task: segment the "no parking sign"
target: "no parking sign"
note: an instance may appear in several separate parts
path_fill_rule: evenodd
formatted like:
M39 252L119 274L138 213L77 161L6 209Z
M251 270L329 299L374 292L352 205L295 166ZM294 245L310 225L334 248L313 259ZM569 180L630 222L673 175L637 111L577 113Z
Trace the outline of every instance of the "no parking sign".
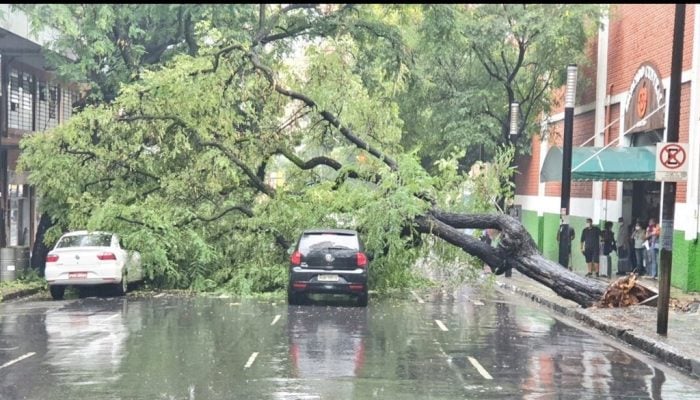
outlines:
M686 143L668 143L664 142L656 144L656 166L655 181L685 181L687 178L688 161L689 155Z

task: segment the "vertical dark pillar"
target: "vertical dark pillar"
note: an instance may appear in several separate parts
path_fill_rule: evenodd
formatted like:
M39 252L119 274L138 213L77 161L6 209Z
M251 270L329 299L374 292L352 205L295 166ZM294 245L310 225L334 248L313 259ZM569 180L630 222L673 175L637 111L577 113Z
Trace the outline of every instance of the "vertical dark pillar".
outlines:
M563 142L562 176L561 187L561 213L564 221L561 227L559 246L559 263L563 266L568 267L571 248L568 219L570 212L571 175L572 165L573 130L574 116L575 98L577 75L577 68L574 64L567 67L567 80L565 102L565 112Z
M670 232L662 231L662 235L671 239L660 242L659 287L659 295L657 303L657 333L661 335L667 335L672 263L672 252L673 222L675 215L676 182L664 182L664 192L668 194L662 199L664 214L661 219L671 220L671 224L662 228ZM669 108L667 134L667 143L678 142L679 132L682 63L683 57L685 18L685 4L676 4L675 11L674 31L672 53L670 85L668 104Z

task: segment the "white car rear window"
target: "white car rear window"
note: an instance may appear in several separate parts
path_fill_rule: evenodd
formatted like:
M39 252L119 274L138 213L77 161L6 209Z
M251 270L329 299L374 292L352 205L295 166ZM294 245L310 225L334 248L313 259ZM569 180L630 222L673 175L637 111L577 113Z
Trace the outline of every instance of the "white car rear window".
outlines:
M112 235L108 234L90 234L88 235L73 235L62 237L55 248L83 247L111 247L111 239Z

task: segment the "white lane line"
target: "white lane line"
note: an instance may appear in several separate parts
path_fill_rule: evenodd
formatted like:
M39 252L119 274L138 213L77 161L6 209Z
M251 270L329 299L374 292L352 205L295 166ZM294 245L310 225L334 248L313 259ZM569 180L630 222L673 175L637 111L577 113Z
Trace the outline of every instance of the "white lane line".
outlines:
M448 331L448 328L439 320L435 320L435 321L439 328L443 331Z
M117 314L114 314L101 320L100 322L104 322L112 319L117 317L121 315L120 313L115 313Z
M485 379L492 380L493 378L478 361L474 358L470 356L468 356L468 358L470 362L478 371Z
M255 353L252 353L244 367L246 369L251 367L258 355L258 352L253 352Z
M12 365L16 363L32 356L36 354L35 352L31 352L23 355L0 366L0 369L2 369Z
M281 316L282 315L276 315L270 325L272 326L276 324L274 323L277 323Z
M159 298L165 296L165 293L161 293L152 297L156 298Z
M417 301L418 303L423 304L424 302L424 300L419 297L414 291L411 291L411 293Z

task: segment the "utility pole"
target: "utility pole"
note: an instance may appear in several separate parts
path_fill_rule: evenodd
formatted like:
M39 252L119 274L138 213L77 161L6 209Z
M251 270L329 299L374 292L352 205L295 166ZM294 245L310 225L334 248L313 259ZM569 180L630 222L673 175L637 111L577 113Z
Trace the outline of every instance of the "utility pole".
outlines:
M565 109L563 143L562 175L561 188L561 217L563 221L560 229L559 242L559 263L568 269L571 247L571 242L569 224L571 183L573 129L575 101L576 95L577 71L577 65L571 64L567 66L567 76L565 102Z
M675 213L676 182L664 182L663 213L662 220L670 221L670 224L662 225L662 235L669 240L661 241L659 272L659 292L657 304L657 334L662 335L667 335L672 264L672 248L673 224ZM675 4L675 14L670 83L670 88L668 102L669 112L668 116L667 139L668 143L678 142L679 134L682 62L683 56L685 17L685 4Z

